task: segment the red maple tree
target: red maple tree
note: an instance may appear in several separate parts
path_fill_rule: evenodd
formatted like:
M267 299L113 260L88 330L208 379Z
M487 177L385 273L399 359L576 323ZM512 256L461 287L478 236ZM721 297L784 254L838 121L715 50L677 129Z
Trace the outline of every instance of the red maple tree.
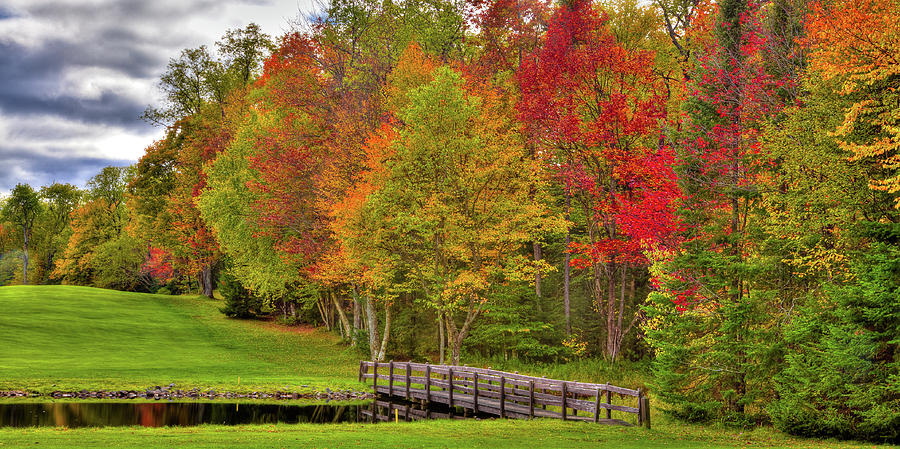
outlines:
M593 8L590 2L581 0L559 8L553 18L542 49L524 63L519 75L522 97L519 105L520 117L547 164L554 168L562 184L585 209L587 241L571 244L570 249L576 256L572 265L591 270L596 308L605 315L607 335L606 355L613 360L618 356L624 336L634 323L634 310L626 310L624 288L628 274L646 262L641 249L647 245L664 244L678 225L671 209L679 194L673 169L674 156L671 149L662 144L658 123L665 118L663 90L652 71L653 53L644 51L629 51L617 43L607 24L607 17Z

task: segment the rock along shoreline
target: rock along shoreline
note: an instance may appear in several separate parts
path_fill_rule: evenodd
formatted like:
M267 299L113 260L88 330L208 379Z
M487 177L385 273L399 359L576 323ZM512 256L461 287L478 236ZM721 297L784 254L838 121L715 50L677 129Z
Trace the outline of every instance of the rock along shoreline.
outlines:
M40 398L63 399L141 399L162 400L185 399L206 399L210 400L227 399L309 400L344 401L374 399L374 394L367 392L351 390L334 390L326 389L325 393L318 391L303 393L279 391L271 392L259 392L239 393L226 391L208 390L202 391L197 388L189 390L175 389L173 384L168 387L156 387L138 390L54 391L47 393L19 390L0 391L0 398Z

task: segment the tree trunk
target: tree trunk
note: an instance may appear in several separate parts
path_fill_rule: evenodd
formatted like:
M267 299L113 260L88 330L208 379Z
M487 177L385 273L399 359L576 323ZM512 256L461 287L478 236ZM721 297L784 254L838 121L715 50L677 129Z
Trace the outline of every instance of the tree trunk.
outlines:
M382 341L381 342L381 346L377 354L377 361L383 361L386 356L386 350L388 345L391 325L391 308L389 303L385 301L385 321Z
M451 364L456 365L460 364L461 347L462 343L467 336L475 319L482 313L482 305L473 299L470 302L468 311L462 328L457 329L456 324L452 317L444 317L447 324L447 337L451 347Z
M359 299L358 290L356 286L354 286L352 292L353 290L353 324L351 340L355 346L358 342L359 331L362 327L362 312L360 303Z
M571 336L572 332L571 326L570 307L570 254L568 249L570 242L570 230L567 228L565 239L564 276L564 289L563 293L564 297L564 308L565 322L566 336ZM569 219L570 197L568 191L566 193L566 210L565 219L568 223Z
M616 330L615 351L613 355L613 362L617 359L621 350L622 344L624 338L623 331L624 326L623 323L625 307L625 301L626 279L628 264L622 264L622 274L621 279L619 303Z
M201 294L209 298L213 298L213 268L211 264L206 266L200 271L198 280L200 284L201 290Z
M444 316L443 312L439 312L438 316L439 334L439 359L438 363L443 365L445 358L445 340L446 342L445 333L445 323Z
M337 311L342 325L341 330L341 334L344 339L350 337L351 330L350 323L345 311L341 305L336 293L332 291L330 294L332 300L335 308Z
M535 262L542 260L542 249L540 243L537 241L533 241L533 253ZM540 298L542 295L541 287L541 283L542 279L541 272L538 270L535 275L535 292L537 297Z
M451 365L459 365L461 356L461 346L470 329L465 326L458 332L456 332L454 338L451 338L452 345L451 346Z
M615 304L616 306L615 277L615 265L611 263L608 267L607 286L607 302L606 306L607 316L607 346L606 355L614 362L616 353L615 349L616 331L615 325L616 321Z
M317 311L318 310L320 314L320 318L323 320L323 324L326 328L326 330L331 331L331 326L328 318L328 314L324 302L319 295L316 300Z
M24 237L24 246L23 269L23 285L28 285L28 276L29 254L29 238L27 228L23 231Z
M366 296L366 311L368 326L368 336L371 361L377 361L378 351L376 344L379 340L378 329L378 320L373 298L369 295Z

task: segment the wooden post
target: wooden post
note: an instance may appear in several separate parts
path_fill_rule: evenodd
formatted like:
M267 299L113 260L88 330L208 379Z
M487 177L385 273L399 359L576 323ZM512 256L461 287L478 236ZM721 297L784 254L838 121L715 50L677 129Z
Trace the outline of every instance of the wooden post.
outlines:
M602 388L598 388L597 391L595 402L595 407L594 422L597 423L599 422L600 406L601 401L601 397L603 390Z
M534 419L534 400L535 394L534 381L529 379L529 413L530 419Z
M541 404L542 409L546 410L546 402L542 401ZM542 388L541 390L542 394L545 394L546 396L546 389ZM543 379L546 379L546 376L542 376Z
M425 376L426 403L426 404L430 403L431 393L430 389L431 385L431 364L426 365Z
M500 381L500 417L505 419L505 377L501 376Z
M452 368L448 367L448 391L449 389L448 398L448 405L453 406L453 395L454 391L453 384L453 373Z
M651 429L649 397L643 396L639 398L640 410L643 417L642 421L644 426L648 429Z
M606 404L610 405L611 403L611 392L612 391L607 388L606 391ZM606 419L611 419L611 408L607 406L606 411ZM609 383L606 384L608 388Z
M389 363L389 396L393 396L393 392L394 372L394 362L391 360Z
M562 382L562 407L561 416L562 420L566 420L567 418L566 402L567 390L567 386L566 382Z
M405 391L405 396L408 401L410 398L410 382L411 384L410 375L411 369L409 361L408 363L407 361L406 365L405 384L406 382ZM407 409L407 421L408 419L408 407Z
M479 412L478 400L479 394L478 374L476 371L474 374L474 378L473 382L474 386L473 394L474 404L474 409L476 413Z
M373 389L376 395L377 395L378 391L377 392L378 371L378 362L376 361L374 362L373 363Z
M638 412L637 416L638 420L638 425L641 426L643 425L643 411L642 406L643 408L642 394L641 390L639 387L637 396L638 400Z
M360 363L358 375L359 379L359 382L363 382L363 379L365 362L361 360Z

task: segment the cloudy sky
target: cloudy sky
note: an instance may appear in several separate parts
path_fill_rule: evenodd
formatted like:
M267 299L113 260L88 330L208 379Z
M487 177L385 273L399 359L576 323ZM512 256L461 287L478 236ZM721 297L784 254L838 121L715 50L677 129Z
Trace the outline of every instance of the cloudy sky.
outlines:
M227 29L243 27L253 21L275 38L287 31L299 14L312 12L312 0L1 0L0 5L0 195L7 193L16 183L28 183L37 188L55 181L81 185L106 165L129 165L138 159L146 146L161 136L163 131L139 120L142 110L159 100L157 81L169 59L177 56L182 49L213 44Z

